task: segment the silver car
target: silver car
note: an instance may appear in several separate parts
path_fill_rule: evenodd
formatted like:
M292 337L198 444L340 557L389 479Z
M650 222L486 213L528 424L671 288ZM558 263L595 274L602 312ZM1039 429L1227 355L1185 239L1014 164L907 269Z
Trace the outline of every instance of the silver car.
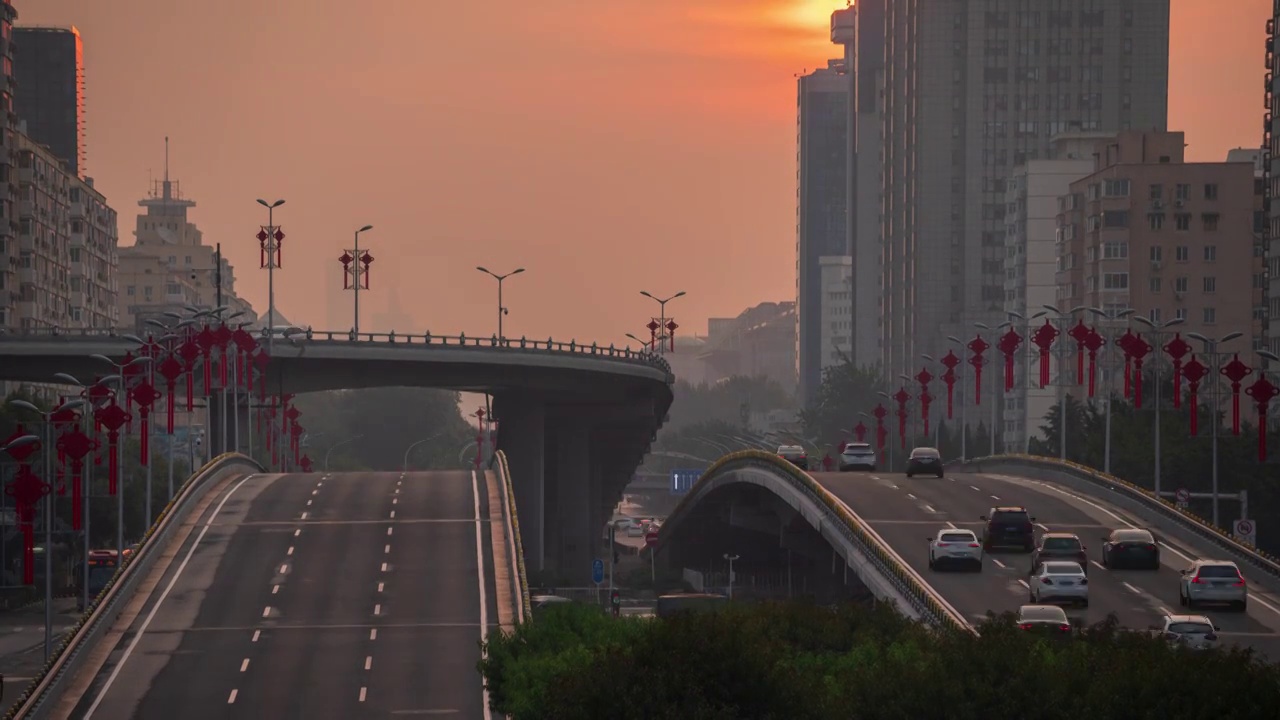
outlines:
M1037 604L1052 602L1061 602L1078 603L1085 607L1089 605L1089 596L1088 579L1079 563L1070 561L1047 561L1040 564L1033 570L1028 579L1030 601Z
M1217 627L1204 615L1167 615L1164 620L1163 626L1160 630L1164 637L1172 643L1184 646L1190 649L1201 650L1216 647L1218 643Z
M981 572L983 560L983 548L973 531L944 528L939 530L936 536L929 538L929 569L938 569L950 566L963 566L972 568L974 571Z
M1196 560L1187 568L1181 571L1179 600L1181 605L1192 608L1202 603L1225 603L1240 612L1246 611L1248 595L1247 585L1237 565L1231 561L1213 560Z

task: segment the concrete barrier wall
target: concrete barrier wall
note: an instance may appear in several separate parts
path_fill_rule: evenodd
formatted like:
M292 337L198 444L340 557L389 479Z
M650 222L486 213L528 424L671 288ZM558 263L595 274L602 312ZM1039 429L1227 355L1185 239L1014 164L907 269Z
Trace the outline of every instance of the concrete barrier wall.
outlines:
M95 643L112 627L138 585L147 575L177 529L181 527L206 491L228 476L263 472L263 468L250 458L234 453L228 453L213 459L189 478L174 498L164 509L142 540L137 551L128 556L96 599L86 610L81 620L51 657L50 661L35 678L6 718L44 718L67 682L74 678Z
M508 461L504 452L498 449L493 458L493 464L501 481L504 504L504 517L507 525L506 530L508 537L512 540L513 569L518 580L517 591L515 601L517 622L532 620L530 593L527 576L523 545L515 498Z

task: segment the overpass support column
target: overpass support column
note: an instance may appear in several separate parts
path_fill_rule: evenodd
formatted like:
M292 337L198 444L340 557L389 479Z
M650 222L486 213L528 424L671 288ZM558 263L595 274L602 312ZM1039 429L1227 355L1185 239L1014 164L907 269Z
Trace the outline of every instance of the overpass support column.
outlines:
M544 404L535 399L501 397L498 440L500 448L507 456L516 503L521 536L528 570L540 571L545 568L545 492L544 481L546 432Z
M553 427L555 502L556 500L554 531L558 541L556 562L560 576L570 581L574 586L585 587L590 586L592 552L598 545L593 542L591 492L592 451L589 425L578 420L568 420Z

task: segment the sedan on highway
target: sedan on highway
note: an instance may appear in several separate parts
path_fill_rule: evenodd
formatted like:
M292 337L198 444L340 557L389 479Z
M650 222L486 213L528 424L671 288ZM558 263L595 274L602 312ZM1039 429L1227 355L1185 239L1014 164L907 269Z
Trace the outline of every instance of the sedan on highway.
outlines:
M1188 568L1181 571L1179 598L1181 605L1192 609L1202 603L1225 603L1240 612L1246 612L1248 595L1246 583L1237 565L1231 561L1211 560L1196 560Z
M1034 530L1035 518L1030 516L1026 508L1015 506L1003 506L990 509L987 515L979 516L986 523L981 534L985 552L997 547L1014 547L1029 553L1036 548Z
M802 446L796 445L783 445L778 448L777 453L779 457L804 470L808 470L808 462L807 453Z
M914 449L908 459L905 472L906 476L910 478L917 474L932 474L939 478L944 476L943 464L938 450L930 447L922 447Z
M1111 569L1128 568L1137 568L1157 570L1160 568L1160 552L1156 539L1150 531L1143 529L1126 528L1116 530L1103 539L1102 560L1103 566Z
M1217 646L1218 642L1217 627L1204 615L1166 615L1163 624L1159 630L1165 638L1174 644L1183 646L1195 650L1209 649Z
M1033 570L1043 562L1051 560L1066 560L1079 563L1086 575L1088 571L1088 558L1085 547L1077 535L1068 533L1045 533L1041 536L1039 544L1033 552L1031 566Z
M1063 608L1051 605L1033 604L1021 606L1018 613L1017 622L1020 629L1024 631L1054 636L1070 636L1072 629L1071 624Z
M983 555L982 547L973 531L944 528L939 530L936 536L928 539L930 543L928 565L930 569L935 570L951 566L969 567L978 572L982 571Z
M839 471L844 472L861 469L874 472L877 465L877 456L875 450L867 443L848 443L841 452L839 463Z
M1079 563L1067 561L1049 561L1043 563L1030 574L1028 581L1030 601L1034 603L1062 602L1069 603L1078 603L1085 607L1089 604L1088 579Z

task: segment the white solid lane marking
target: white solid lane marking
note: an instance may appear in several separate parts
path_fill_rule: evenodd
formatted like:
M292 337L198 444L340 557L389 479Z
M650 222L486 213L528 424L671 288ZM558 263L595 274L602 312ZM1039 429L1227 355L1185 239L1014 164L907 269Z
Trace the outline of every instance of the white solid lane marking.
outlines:
M980 488L976 487L977 486L970 485L970 488L975 491L980 492L981 492Z
M889 488L894 489L900 489L898 485L890 483L888 486Z
M238 694L238 690L233 688L230 692L227 702L227 704L234 704L235 701Z
M294 547L290 546L287 550L286 554L291 556L292 555L294 551Z
M246 658L242 660L242 664L240 668L240 672L245 672L249 666L250 662L250 659Z
M914 500L918 499L912 494L907 492L906 497L910 499Z
M364 669L367 671L371 669L372 661L372 656L366 656L364 665Z
M367 693L367 687L361 687L359 694L359 702L365 702Z
M935 513L937 512L933 507L928 505L924 505L923 508L927 512L931 513Z
M273 596L274 594L278 594L280 587L278 584L273 586L272 592Z
M993 557L989 559L991 559L992 563L996 565L1001 568L1006 568L1007 566L999 560Z
M384 592L384 584L383 582L379 582L377 588L377 592L380 593Z
M376 640L377 634L377 629L373 627L370 631L370 640Z
M487 643L488 627L486 589L485 585L485 568L482 535L480 503L477 474L473 469L471 474L474 506L475 543L476 547L478 590L479 588L480 639L482 643ZM490 699L487 686L482 684L483 704L483 720L491 720Z
M381 609L381 605L379 604L375 604L374 613L373 613L375 616L379 616L380 614Z
M255 630L253 635L251 641L255 643L259 640L261 632L260 630Z
M1141 590L1132 585L1127 582L1122 582L1121 584L1132 593L1140 595L1143 594Z
M265 607L263 612L261 617L265 618L269 617L271 609L271 608L272 607L269 606Z
M999 496L993 494L989 496L995 500L1000 500Z
M1105 570L1107 568L1100 563L1094 560L1090 560L1091 564L1092 564L1100 569Z
M145 633L163 603L176 584L199 545L223 507L232 495L246 482L255 476L249 474L229 490L219 503L196 537L183 560L120 658L102 686L96 698L84 715L85 720L89 720L103 700Z

